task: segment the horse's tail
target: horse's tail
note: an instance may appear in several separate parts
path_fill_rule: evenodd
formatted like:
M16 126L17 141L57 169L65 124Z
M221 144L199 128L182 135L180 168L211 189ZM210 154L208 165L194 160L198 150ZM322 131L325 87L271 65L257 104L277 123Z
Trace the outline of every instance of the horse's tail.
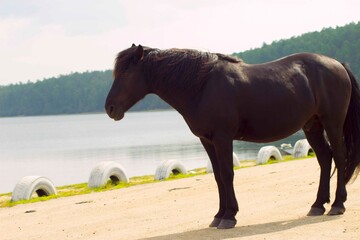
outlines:
M347 184L351 179L355 180L360 171L360 89L355 77L346 64L342 64L346 70L351 80L352 89L351 93L351 97L345 122L344 127L344 138L347 151L347 157L345 169L345 180Z

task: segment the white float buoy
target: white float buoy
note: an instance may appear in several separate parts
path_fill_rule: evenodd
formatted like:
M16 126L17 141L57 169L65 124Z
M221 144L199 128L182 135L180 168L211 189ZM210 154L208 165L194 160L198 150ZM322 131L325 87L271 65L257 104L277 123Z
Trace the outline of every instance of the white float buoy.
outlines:
M299 140L295 143L293 151L293 157L296 158L300 158L305 157L309 155L309 151L312 151L312 149L309 143L308 143L307 139L302 139L300 140Z
M35 193L40 197L45 196L49 196L57 193L56 189L53 184L48 178L40 176L25 176L17 183L14 189L12 194L11 201L13 202L21 200L29 200Z
M97 164L92 170L89 179L88 184L89 188L94 188L101 187L105 185L110 178L113 184L117 184L119 182L124 182L128 183L129 179L123 167L118 163L111 161L105 161Z
M179 173L186 174L187 172L185 167L180 161L176 160L168 160L161 162L161 163L157 168L155 172L155 180L163 180L169 177L171 173L177 174Z
M257 157L256 164L264 164L268 162L268 160L272 158L278 160L282 160L282 156L280 152L277 147L273 146L263 146L259 151Z

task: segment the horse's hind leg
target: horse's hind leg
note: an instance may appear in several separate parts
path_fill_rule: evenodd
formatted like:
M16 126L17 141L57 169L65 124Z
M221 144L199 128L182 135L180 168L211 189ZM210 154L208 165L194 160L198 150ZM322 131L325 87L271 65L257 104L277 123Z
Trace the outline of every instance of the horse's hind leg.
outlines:
M324 136L324 129L318 119L313 119L308 124L309 128L304 127L304 131L307 139L316 154L318 162L320 166L321 171L320 176L320 181L316 200L309 211L308 216L316 216L323 215L325 211L324 204L330 202L330 179L332 156L332 152L330 147Z
M345 177L346 152L346 148L343 137L343 124L340 124L341 127L325 128L330 142L333 153L334 160L337 170L337 180L336 197L331 209L327 215L336 215L343 214L345 211L344 203L347 199L347 195Z

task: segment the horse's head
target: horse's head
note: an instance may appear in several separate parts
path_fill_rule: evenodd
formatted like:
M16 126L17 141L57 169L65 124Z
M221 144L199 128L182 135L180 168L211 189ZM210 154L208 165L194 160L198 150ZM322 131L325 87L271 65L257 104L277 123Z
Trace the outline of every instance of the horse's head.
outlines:
M140 45L136 47L133 43L132 47L125 50L119 53L116 59L115 65L113 73L114 80L111 88L109 92L106 100L105 107L106 111L110 118L116 120L120 120L124 117L124 113L149 92L142 66L143 66L144 48Z

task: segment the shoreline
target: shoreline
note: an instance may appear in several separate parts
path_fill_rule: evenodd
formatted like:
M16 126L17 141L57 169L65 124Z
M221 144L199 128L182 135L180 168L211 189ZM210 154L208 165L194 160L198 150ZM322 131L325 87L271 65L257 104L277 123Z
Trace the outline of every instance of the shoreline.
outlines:
M161 180L155 180L155 175L134 176L129 178L130 182L129 183L121 182L115 185L112 184L111 180L108 180L108 182L105 186L97 188L88 188L88 182L80 183L76 183L68 185L60 186L55 186L58 193L57 195L53 195L41 197L34 197L28 200L23 200L16 202L9 202L12 196L12 192L4 193L0 193L0 209L6 207L11 207L15 206L19 204L29 204L41 201L47 201L60 198L94 193L95 192L103 192L132 187L145 184L153 184L162 182L167 181L172 181L199 176L206 174L213 174L206 172L206 168L201 168L197 169L190 170L185 174L177 174L175 175L171 174L167 179ZM257 167L255 160L242 160L242 166L238 167L234 167L234 171L250 167ZM62 195L60 194L68 191L72 189L79 189L81 188L84 190L81 192L76 192L70 195ZM303 160L301 159L291 159L294 160ZM285 161L278 162L276 163L286 162ZM267 163L270 164L275 164L273 163ZM8 204L5 203L8 202Z
M187 174L178 174L169 176L169 178L162 180L155 180L155 175L134 176L129 178L131 182L127 183L121 182L115 185L109 180L105 186L97 188L88 188L88 182L78 183L71 184L62 186L54 186L58 193L57 195L53 195L41 197L34 197L28 200L23 200L15 202L10 201L13 192L4 193L0 193L0 209L6 207L11 207L15 206L19 204L29 204L40 201L46 201L59 198L68 197L86 194L90 194L94 192L103 192L115 190L123 188L133 187L139 185L157 183L165 181L172 181L181 179L186 178L190 178L206 174L213 174L207 172L205 168L197 168L199 169L188 170ZM234 172L245 168L258 167L262 167L268 165L285 163L285 162L305 160L312 157L311 156L304 158L285 158L281 160L269 160L267 163L258 165L256 164L256 160L242 160L239 167L234 167ZM73 189L82 189L82 192L75 192L72 194L66 194L66 192L70 191ZM60 195L65 192L65 195Z
M57 195L53 195L40 197L34 197L28 200L23 200L15 202L9 202L12 196L12 192L0 193L0 209L4 207L11 207L15 206L19 204L29 204L40 201L46 201L60 198L86 194L90 194L94 192L104 192L124 188L133 187L139 185L146 184L157 183L165 181L171 181L178 180L184 178L189 178L211 173L206 172L206 168L200 168L196 169L188 170L187 174L180 174L172 175L168 178L163 180L155 180L155 175L134 176L129 178L131 182L127 183L121 182L115 185L109 180L105 186L97 188L90 188L87 186L89 182L77 183L61 186L54 186L58 193ZM282 160L270 160L267 163L258 165L256 164L256 160L242 160L239 167L234 167L234 172L241 169L252 167L257 167L288 162L291 161L299 161L304 160L311 157L304 158L285 158ZM79 189L81 188L84 190L81 192L75 192L74 194L66 195L61 195L61 193L66 192L70 189Z
M5 116L0 116L0 119L13 118L17 118L36 117L50 117L63 116L82 115L102 114L106 115L105 109L104 111L100 112L99 111L95 112L89 112L71 113L52 114L36 115L23 115ZM130 111L127 113L132 113L151 112L157 112L172 111L176 111L175 109L171 108L161 108L157 109L141 110Z

